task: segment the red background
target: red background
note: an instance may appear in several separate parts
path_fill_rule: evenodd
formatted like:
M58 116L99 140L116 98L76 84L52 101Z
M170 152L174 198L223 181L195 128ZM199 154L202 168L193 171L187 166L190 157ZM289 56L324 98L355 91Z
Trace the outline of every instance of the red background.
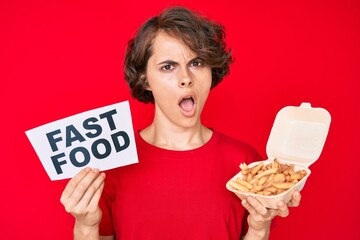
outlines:
M231 69L231 74L212 92L203 115L203 122L210 127L253 144L266 159L266 144L276 113L285 106L309 102L315 107L324 107L332 114L332 121L328 137L321 156L311 167L312 174L302 192L303 200L300 207L292 210L289 217L275 220L270 239L360 239L360 229L357 224L360 215L359 204L359 117L357 112L360 101L358 82L360 75L360 1L228 1L162 1L143 3L136 1L34 1L0 0L0 13L1 145L1 239L71 239L73 219L64 210L58 199L67 181L50 181L24 132L40 125L87 110L130 99L135 129L140 129L150 122L152 115L152 105L144 105L131 99L124 81L122 65L126 43L140 25L149 17L160 12L165 6L182 5L190 7L226 26L228 44L232 49L236 60Z

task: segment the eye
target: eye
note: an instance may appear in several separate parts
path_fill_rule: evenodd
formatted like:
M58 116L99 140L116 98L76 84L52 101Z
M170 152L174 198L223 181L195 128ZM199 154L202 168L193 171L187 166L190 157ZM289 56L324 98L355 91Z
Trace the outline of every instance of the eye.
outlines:
M168 64L163 66L162 65L161 69L167 71L172 70L174 67L172 65Z
M203 65L202 61L199 59L197 59L193 61L190 63L191 68L192 67L198 67Z

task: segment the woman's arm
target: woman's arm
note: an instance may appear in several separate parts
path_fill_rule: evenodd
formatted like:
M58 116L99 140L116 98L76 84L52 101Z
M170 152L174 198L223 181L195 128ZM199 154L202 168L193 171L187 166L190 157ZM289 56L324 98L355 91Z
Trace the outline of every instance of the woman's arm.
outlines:
M276 216L285 217L289 215L289 211L288 207L295 207L299 206L301 200L301 196L299 192L295 191L291 200L287 205L282 201L278 203L278 209L268 209L261 205L261 203L254 198L250 196L242 201L242 205L246 208L249 213L247 220L249 228L243 240L252 240L256 239L260 240L269 239L271 220Z

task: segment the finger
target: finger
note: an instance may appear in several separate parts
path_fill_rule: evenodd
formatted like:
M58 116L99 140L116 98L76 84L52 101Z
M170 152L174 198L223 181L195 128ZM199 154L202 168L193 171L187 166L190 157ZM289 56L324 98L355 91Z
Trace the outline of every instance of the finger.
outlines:
M247 199L250 204L254 209L256 212L263 216L268 216L269 214L268 210L259 202L256 198L249 196Z
M78 183L73 192L71 195L68 199L68 208L70 208L77 205L81 199L82 199L89 187L99 175L99 170L95 169L91 170L93 171L88 172L86 176Z
M68 199L71 195L77 186L80 181L92 170L88 167L83 169L69 181L64 190L61 197L61 201L63 202L63 200Z
M89 204L92 200L95 194L104 182L105 177L105 173L99 173L99 174L96 178L87 189L86 191L79 202L78 205L80 205L86 208L87 208Z
M286 204L282 201L281 201L277 203L277 207L278 207L277 211L277 215L283 217L287 217L289 214L289 210Z
M278 216L278 210L276 209L268 209L269 213L270 219L272 219L277 216Z
M98 207L100 198L105 184L105 182L103 181L100 186L94 194L93 197L89 203L89 208L92 209L96 209L94 208Z
M293 194L292 199L289 201L288 206L292 207L296 207L300 205L301 200L301 196L300 192L296 191Z
M247 200L248 199L243 199L242 202L243 207L248 211L250 215L254 215L256 214L256 210L251 206Z

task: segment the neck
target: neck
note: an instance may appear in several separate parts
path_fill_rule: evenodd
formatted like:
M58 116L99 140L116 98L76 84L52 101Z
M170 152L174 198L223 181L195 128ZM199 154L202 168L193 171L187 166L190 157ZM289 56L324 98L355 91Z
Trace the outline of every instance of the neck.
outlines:
M155 121L152 124L142 131L140 133L142 138L149 143L155 146L166 149L175 150L188 150L193 149L199 147L203 145L210 139L212 135L212 131L201 124L200 121L194 126L187 128L177 126L173 126L169 125L165 126Z

